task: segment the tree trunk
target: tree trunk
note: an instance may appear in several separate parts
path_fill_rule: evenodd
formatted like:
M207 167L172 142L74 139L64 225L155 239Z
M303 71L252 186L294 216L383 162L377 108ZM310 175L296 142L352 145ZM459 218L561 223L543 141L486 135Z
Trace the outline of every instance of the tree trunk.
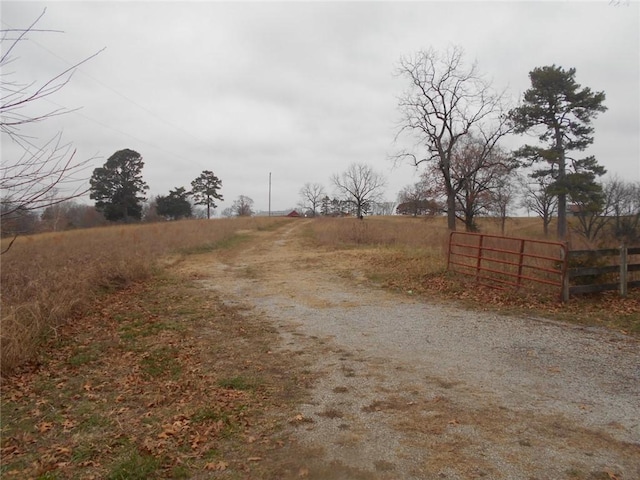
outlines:
M455 193L451 184L451 180L449 175L445 174L445 182L447 197L447 214L448 228L451 232L456 230L456 214L455 216L456 202Z
M563 240L566 238L567 228L566 205L566 194L561 192L558 196L558 217L557 236L559 240Z
M447 218L448 228L451 232L456 230L455 202L455 198L451 195L447 200Z
M563 145L562 134L558 125L556 125L555 130L556 148L559 154L558 163L558 179L557 181L560 185L561 189L558 195L558 215L557 236L558 240L565 240L567 232L567 213L566 190L566 164L565 153Z
M475 232L476 230L474 223L474 218L472 214L471 214L466 213L464 218L465 230L467 232Z

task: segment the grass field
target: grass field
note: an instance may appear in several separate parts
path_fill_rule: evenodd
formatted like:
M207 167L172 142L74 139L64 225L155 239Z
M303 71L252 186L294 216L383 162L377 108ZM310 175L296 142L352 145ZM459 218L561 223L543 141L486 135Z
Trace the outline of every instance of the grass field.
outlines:
M102 295L148 278L162 267L178 261L184 255L212 250L243 239L242 231L275 227L282 219L246 219L198 220L166 223L119 226L19 237L7 253L2 256L0 283L2 303L1 332L1 371L6 372L23 362L31 359L44 339L55 333L58 327L91 311L94 303ZM5 239L2 244L3 250L9 240Z
M252 232L276 228L301 219L262 218L181 222L104 228L19 238L2 260L2 343L1 478L45 480L83 478L130 479L161 478L208 478L216 474L231 478L304 478L305 472L291 460L305 457L282 434L283 426L303 422L298 416L286 417L306 395L305 387L313 381L306 369L277 351L278 334L267 321L227 306L214 293L195 286L192 279L178 275L173 267L186 259L197 262L200 254L242 255L245 242L252 242ZM640 335L640 296L637 291L624 300L612 294L589 297L563 305L551 300L467 287L446 273L445 255L448 235L443 219L388 218L316 219L304 225L305 244L339 259L333 267L346 278L363 271L369 281L405 295L417 295L438 301L456 300L472 308L564 319L583 324L601 325ZM509 235L528 236L539 227L529 219L518 219L508 223ZM498 226L492 223L482 227L488 230Z
M232 245L243 240L243 232L274 227L284 222L296 220L280 218L247 218L243 219L192 220L188 221L111 227L20 237L2 259L0 284L2 299L1 371L6 372L32 358L41 342L67 321L90 312L93 303L102 295L150 277L155 272L187 255ZM473 303L473 293L462 289L445 274L448 236L445 218L371 217L362 222L355 219L327 218L315 219L307 230L307 235L313 248L356 250L366 261L367 276L391 288L421 294L428 292L464 298ZM608 324L607 311L622 319L619 329L638 331L636 323L637 296L633 294L624 302L618 300L614 294L586 297L578 304L563 306L554 301L542 302L491 293L494 306L522 308L523 303L540 315L551 314L566 318L579 315L589 322ZM506 235L541 239L540 220L531 218L518 218L507 221ZM499 233L499 225L495 220L481 219L480 227L484 233ZM570 238L573 248L583 248L587 245L578 238Z

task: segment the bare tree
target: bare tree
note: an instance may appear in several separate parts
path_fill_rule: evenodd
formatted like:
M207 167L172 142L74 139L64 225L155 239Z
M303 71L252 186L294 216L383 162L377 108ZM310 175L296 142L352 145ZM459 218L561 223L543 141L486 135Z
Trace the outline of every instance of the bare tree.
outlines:
M365 164L359 164L353 163L343 173L332 175L332 182L341 193L354 205L357 217L362 219L371 203L379 198L382 194L386 183L384 177Z
M420 181L406 186L398 193L398 205L395 211L399 214L416 216L423 215L434 215L443 208L438 202L431 197L431 191L427 182L424 179Z
M81 228L88 228L108 224L108 222L100 212L96 210L94 206L82 204L74 200L68 200L50 206L44 209L40 218L40 231L54 231Z
M491 192L491 198L490 211L499 219L502 235L505 234L506 221L511 207L516 199L520 183L517 175L513 169L509 174L498 179L497 183Z
M633 183L623 181L616 177L612 177L605 182L604 187L604 193L611 199L607 202L612 205L613 224L613 233L615 237L627 243L639 241L640 237L640 182Z
M551 187L553 182L552 178L544 176L537 176L534 174L527 176L531 181L522 180L522 185L523 189L522 206L538 215L543 220L543 231L546 238L549 233L549 225L553 217L557 211L558 197L552 192Z
M456 200L457 208L456 217L464 222L466 231L477 231L476 220L477 216L491 212L497 191L507 183L507 179L519 164L510 158L495 144L492 149L487 149L483 140L467 135L458 142L457 147L453 150L451 160L451 168L452 186Z
M74 205L73 199L68 201L55 204L50 206L45 209L40 216L40 229L43 231L59 231L68 229L72 227L71 221L69 217L69 214Z
M2 220L0 223L0 233L3 237L8 236L16 237L20 235L36 233L38 228L39 219L37 213L29 210L13 209L8 213L9 207L4 204L0 204L0 215L2 215ZM11 247L15 239L15 237L1 253L6 253Z
M306 183L301 189L299 193L302 200L302 206L304 209L308 209L312 211L312 216L316 216L318 208L321 204L323 199L326 195L324 188L321 184L315 183Z
M240 195L237 200L235 200L231 208L233 213L238 217L245 216L251 216L253 213L252 206L253 208L254 201L250 198L244 195Z
M449 195L453 193L455 204L455 217L464 223L466 231L477 231L476 220L478 216L493 213L495 204L496 193L507 181L518 166L518 162L509 156L496 144L490 149L485 148L484 141L471 135L467 135L459 140L451 153L449 173L450 179L450 191L437 164L430 164L423 176L423 182L426 186L425 193L431 198L442 201L446 201Z
M51 30L36 29L36 25L45 14L46 8L33 23L25 28L0 30L2 51L0 59L0 130L4 142L8 140L20 154L3 154L3 161L0 170L0 186L2 209L0 214L2 219L18 212L26 212L40 209L86 194L85 181L77 177L91 159L76 161L75 151L69 143L63 142L61 133L43 140L30 135L26 130L29 125L42 122L71 111L63 108L48 110L41 108L42 102L66 86L75 70L100 52L90 56L41 83L35 81L25 85L14 80L17 57L13 56L30 33L61 33ZM56 190L63 192L58 198L50 194Z
M603 185L592 181L586 182L579 180L577 183L580 188L572 188L571 192L568 196L573 205L574 215L578 220L577 224L572 225L572 229L581 234L589 241L594 241L601 233L612 218L611 215L615 209L612 203L613 197L606 192ZM579 174L575 174L567 176L570 184L571 179L576 178Z
M614 176L609 178L592 189L588 190L581 190L579 195L571 195L577 221L573 229L591 241L595 241L608 230L611 225L614 237L625 242L635 242L639 236L638 227L640 223L640 184L636 183L626 182Z
M161 215L157 211L157 204L158 196L152 196L145 201L142 207L142 221L148 223L153 223L166 221L166 218Z
M377 201L372 203L372 208L373 210L371 214L384 216L388 215L392 215L394 210L395 202L387 201Z
M419 52L412 57L400 59L398 75L409 80L409 86L397 103L401 113L400 128L397 137L406 132L415 136L426 151L424 159L411 152L404 151L395 156L396 161L408 160L416 167L423 163L432 163L441 176L447 199L448 228L454 231L456 227L456 200L452 172L452 158L458 142L466 136L472 134L482 141L483 155L487 155L495 146L500 138L510 131L503 106L504 94L494 92L490 84L478 72L475 63L468 68L463 61L463 50L459 47L452 47L442 54L432 49Z

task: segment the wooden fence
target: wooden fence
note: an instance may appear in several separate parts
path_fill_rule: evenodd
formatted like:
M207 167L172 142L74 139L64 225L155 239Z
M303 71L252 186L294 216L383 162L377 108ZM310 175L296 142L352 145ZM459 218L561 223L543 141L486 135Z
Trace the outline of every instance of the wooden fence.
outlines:
M590 293L614 290L618 290L621 296L626 296L628 288L640 288L640 277L633 279L633 272L640 272L640 247L627 247L623 245L617 249L583 250L569 251L567 261L569 266L563 288L563 301L567 301L571 295Z
M640 287L640 273L634 277L632 272L640 272L640 247L598 250L569 251L566 243L460 232L452 232L449 237L448 270L473 277L478 284L500 289L526 288L556 295L565 302L573 295L610 290L618 290L622 296L626 295L628 288ZM620 259L617 263L608 260L613 256Z

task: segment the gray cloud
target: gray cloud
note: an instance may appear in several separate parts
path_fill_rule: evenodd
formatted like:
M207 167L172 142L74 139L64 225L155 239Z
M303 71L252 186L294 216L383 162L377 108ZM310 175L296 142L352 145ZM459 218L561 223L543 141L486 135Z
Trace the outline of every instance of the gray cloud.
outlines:
M255 199L257 209L267 209L268 172L273 172L273 209L295 207L300 187L307 182L321 182L330 190L329 175L342 171L350 162L366 162L390 178L386 197L392 201L401 187L413 181L416 173L409 165L394 169L387 156L399 147L393 143L398 115L395 100L404 87L403 80L392 75L400 57L424 48L458 44L499 89L508 87L514 100L528 87L528 72L536 66L553 64L576 68L579 83L606 92L609 110L596 121L596 141L591 151L610 171L628 179L640 180L639 97L640 73L638 4L614 8L605 2L379 2L231 3L203 2L2 2L2 21L13 27L25 26L48 6L41 27L66 31L62 34L31 34L32 42L21 45L15 74L26 81L45 79L105 46L106 50L79 70L68 85L52 99L59 105L84 108L37 127L34 133L43 137L63 128L66 139L77 145L79 157L88 158L97 152L102 156L93 166L100 166L116 149L133 148L145 157L144 176L154 194L163 194L175 186L186 186L204 169L211 169L223 180L224 208L242 193ZM509 139L508 146L516 146L525 139ZM12 151L3 138L3 156Z

